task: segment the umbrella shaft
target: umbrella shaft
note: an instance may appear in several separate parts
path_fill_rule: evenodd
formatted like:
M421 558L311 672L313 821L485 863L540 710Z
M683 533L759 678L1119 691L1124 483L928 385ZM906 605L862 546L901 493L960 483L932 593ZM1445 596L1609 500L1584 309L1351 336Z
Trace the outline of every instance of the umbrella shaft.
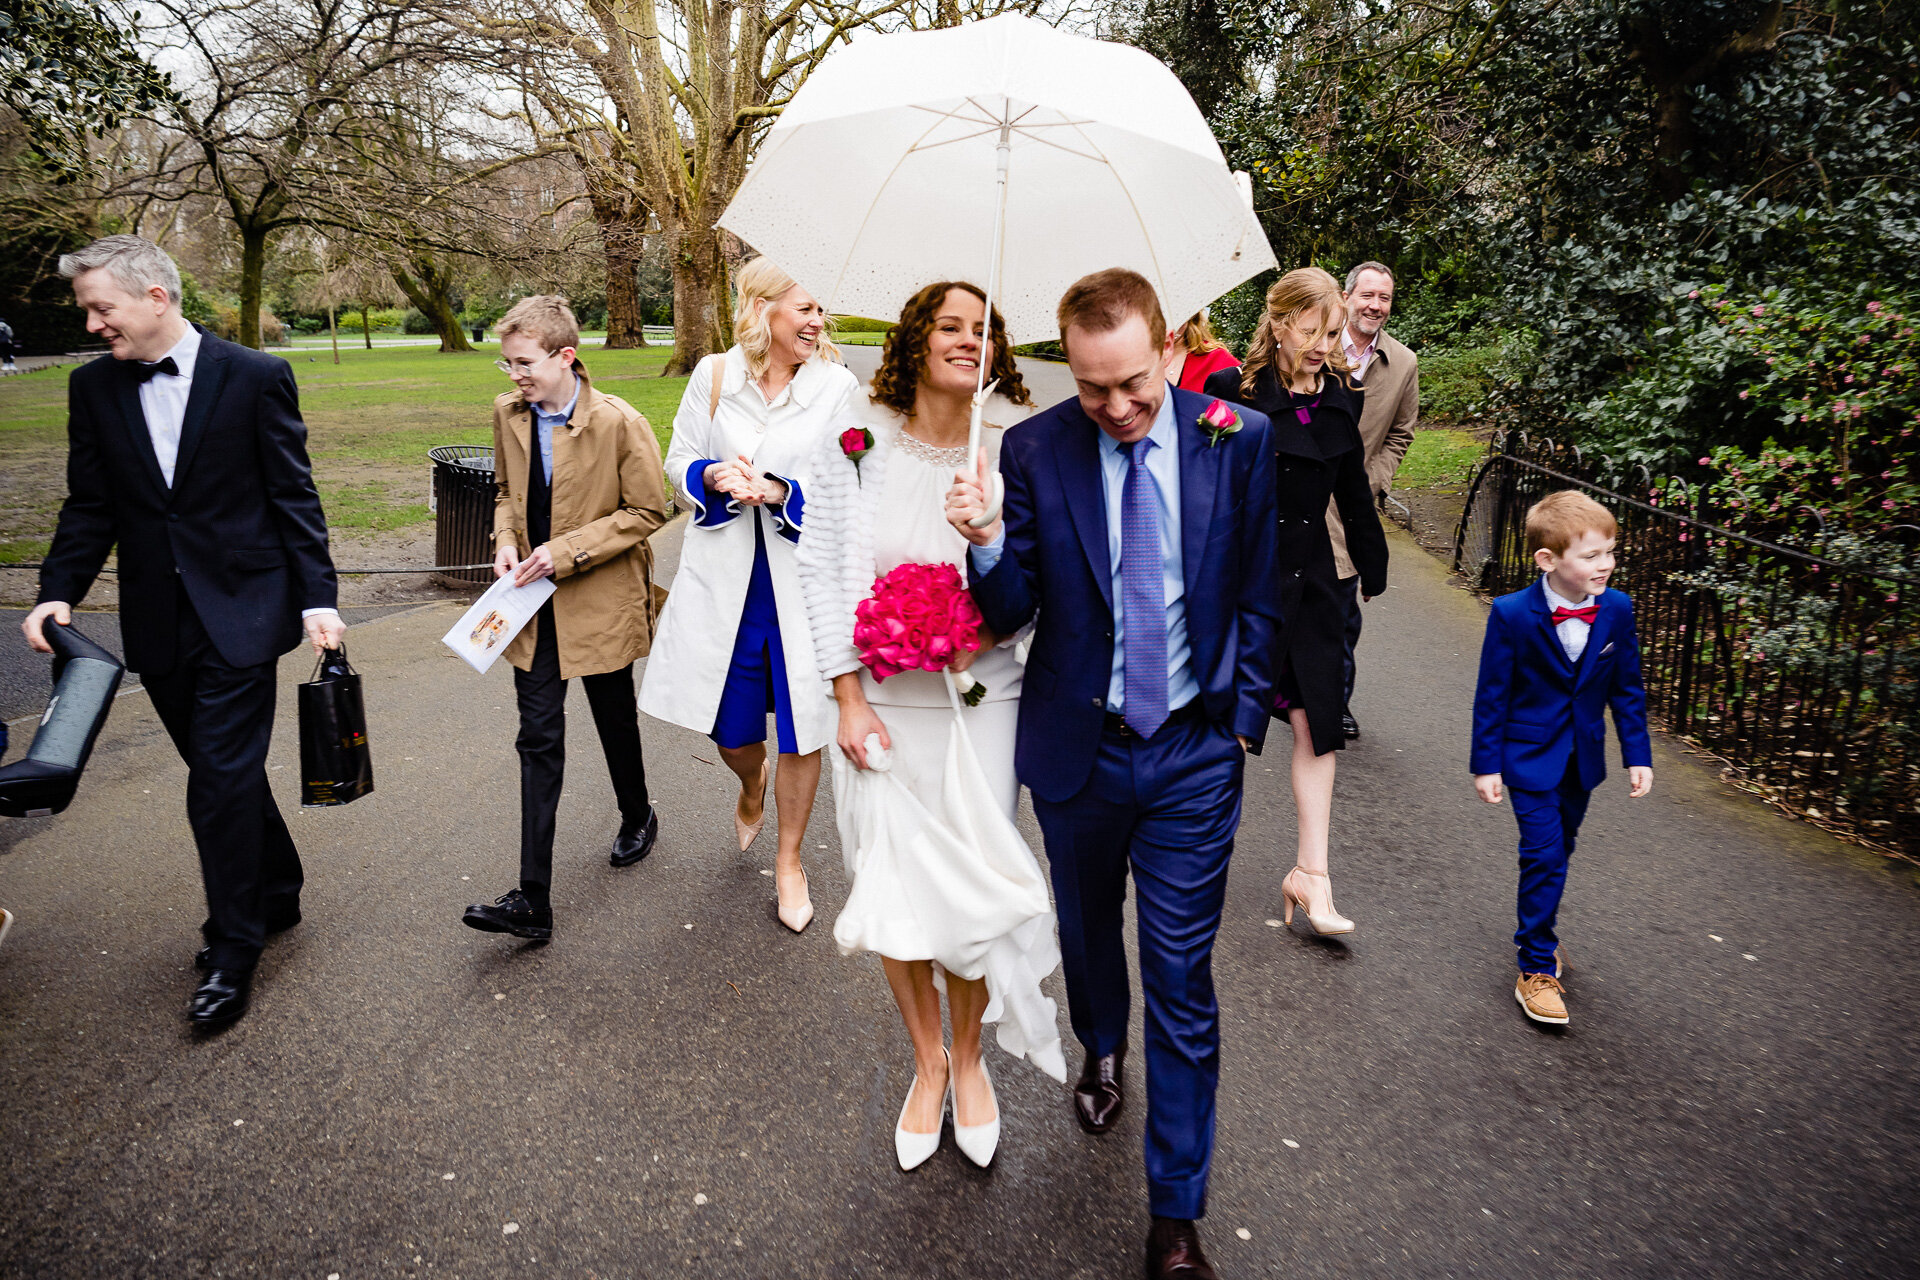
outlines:
M985 310L983 324L987 338L991 340L993 308L998 293L1008 189L1011 120L1002 120L996 152L996 182L998 186ZM972 414L968 458L977 458L981 443L982 407L979 402L984 392L991 359L983 359L978 364L976 381L975 408Z

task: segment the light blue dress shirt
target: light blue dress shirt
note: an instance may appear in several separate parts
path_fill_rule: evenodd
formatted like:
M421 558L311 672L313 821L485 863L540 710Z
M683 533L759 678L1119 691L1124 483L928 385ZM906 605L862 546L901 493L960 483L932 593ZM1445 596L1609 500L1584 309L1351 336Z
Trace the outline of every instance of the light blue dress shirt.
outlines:
M1146 468L1159 498L1168 670L1168 709L1177 710L1199 694L1199 686L1192 672L1184 596L1184 559L1181 534L1180 463L1172 390L1170 386L1147 437L1156 445L1147 454ZM1122 519L1130 446L1124 446L1101 430L1099 442L1110 564L1110 590L1114 620L1114 653L1106 709L1119 714L1124 708L1126 619L1122 583ZM1004 550L1004 532L990 545L971 549L972 566L982 575L992 570Z
M553 466L553 434L556 429L564 426L569 420L579 398L580 380L576 373L573 396L561 410L551 413L541 408L539 404L530 402L536 425L536 434L545 478L550 487L552 482Z

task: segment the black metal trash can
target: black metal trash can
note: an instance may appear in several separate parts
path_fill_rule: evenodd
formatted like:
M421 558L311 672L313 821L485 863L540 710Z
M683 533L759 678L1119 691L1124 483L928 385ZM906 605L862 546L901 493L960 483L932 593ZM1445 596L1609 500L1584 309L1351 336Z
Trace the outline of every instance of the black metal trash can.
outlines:
M428 452L433 464L432 493L436 521L435 562L441 565L491 564L495 553L491 538L495 511L494 457L490 446L451 445L435 447ZM445 586L490 585L495 578L490 567L434 574L435 579Z

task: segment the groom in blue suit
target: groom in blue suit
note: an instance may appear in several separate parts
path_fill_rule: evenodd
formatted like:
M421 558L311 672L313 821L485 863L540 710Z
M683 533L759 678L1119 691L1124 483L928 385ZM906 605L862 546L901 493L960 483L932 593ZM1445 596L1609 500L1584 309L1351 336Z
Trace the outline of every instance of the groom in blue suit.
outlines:
M1194 1220L1204 1215L1218 1082L1219 1020L1210 963L1240 814L1245 752L1259 750L1269 723L1277 610L1274 462L1266 418L1237 405L1238 424L1216 434L1199 421L1213 400L1168 386L1161 359L1165 320L1150 282L1117 268L1083 278L1060 301L1058 323L1079 394L1011 429L1003 443L1004 521L976 530L967 522L982 512L986 473L959 480L949 497L949 517L971 543L972 592L991 630L1010 635L1038 615L1020 705L1015 768L1032 793L1051 864L1072 1026L1088 1055L1074 1102L1083 1127L1105 1133L1120 1110L1130 996L1121 925L1129 868L1136 886L1148 1091L1146 1164L1154 1222L1147 1248L1148 1275L1204 1280L1215 1275L1201 1251Z

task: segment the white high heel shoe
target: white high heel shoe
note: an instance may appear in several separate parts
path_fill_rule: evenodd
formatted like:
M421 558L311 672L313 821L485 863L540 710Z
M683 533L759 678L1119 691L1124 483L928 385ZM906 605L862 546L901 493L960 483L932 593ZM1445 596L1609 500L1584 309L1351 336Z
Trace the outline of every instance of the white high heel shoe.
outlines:
M951 1065L949 1060L949 1080L947 1093L943 1095L939 1120L931 1133L918 1133L905 1130L904 1123L918 1083L917 1072L902 1106L895 1133L896 1158L903 1171L909 1171L924 1163L937 1152L947 1108L951 1101Z
M1282 889L1284 904L1283 921L1290 926L1295 905L1303 909L1314 932L1321 936L1339 935L1355 931L1355 922L1337 913L1332 903L1330 877L1324 872L1314 872L1297 865L1283 878Z
M959 1125L957 1105L954 1110L955 1121L954 1128L956 1144L964 1155L977 1166L984 1168L989 1165L995 1154L1001 1127L996 1094L983 1057L981 1061L981 1072L994 1105L995 1119L982 1125L966 1126ZM952 1097L952 1068L949 1054L949 1099Z
M802 889L799 902L789 907L778 892L779 875L776 871L777 917L789 930L797 934L803 932L814 917L814 910L810 900L809 882L802 867Z

